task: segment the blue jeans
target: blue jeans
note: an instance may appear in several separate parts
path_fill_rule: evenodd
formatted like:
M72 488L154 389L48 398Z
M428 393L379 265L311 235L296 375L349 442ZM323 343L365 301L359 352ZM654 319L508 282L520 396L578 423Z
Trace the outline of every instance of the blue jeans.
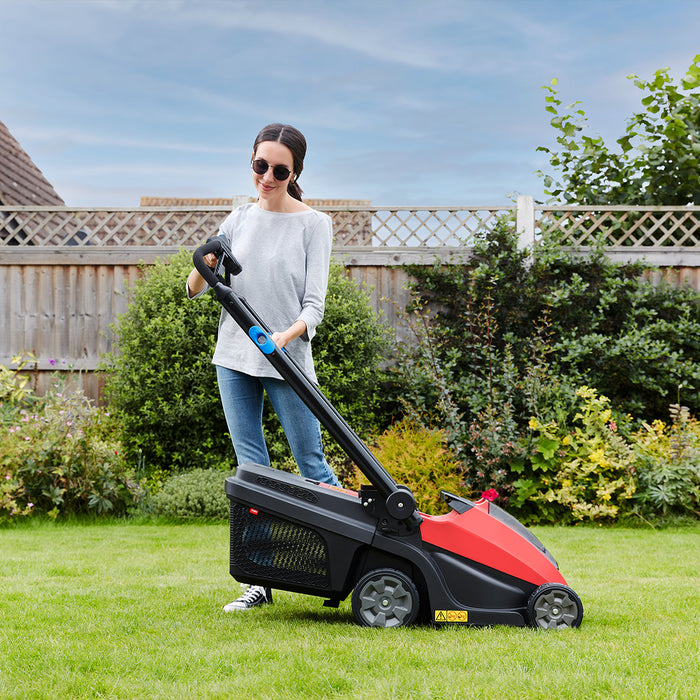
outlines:
M302 475L306 478L334 485L340 485L335 475L327 463L323 451L319 421L289 385L284 380L264 377L255 377L216 365L217 378L226 421L237 458L238 464L253 463L270 467L270 460L262 427L262 420L264 392L268 396L284 430L290 449Z

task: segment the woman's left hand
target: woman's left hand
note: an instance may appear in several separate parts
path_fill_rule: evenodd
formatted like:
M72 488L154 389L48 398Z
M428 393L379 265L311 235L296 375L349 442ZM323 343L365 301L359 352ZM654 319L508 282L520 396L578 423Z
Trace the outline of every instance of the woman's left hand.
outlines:
M280 349L284 348L288 343L304 334L307 330L305 322L297 319L286 331L276 332L272 333L270 337L277 346Z
M285 337L285 334L281 332L276 332L271 334L271 338L277 347L281 349L285 347L289 341L289 339Z

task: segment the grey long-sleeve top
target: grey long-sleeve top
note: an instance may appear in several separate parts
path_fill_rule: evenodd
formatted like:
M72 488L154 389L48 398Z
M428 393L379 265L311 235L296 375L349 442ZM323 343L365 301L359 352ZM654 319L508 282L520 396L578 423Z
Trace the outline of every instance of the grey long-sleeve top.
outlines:
M286 349L312 381L316 381L311 349L311 341L324 314L332 240L332 220L328 215L312 209L292 213L270 212L252 203L235 208L221 224L219 235L226 236L233 254L242 265L242 272L231 279L231 288L246 300L273 332L285 330L299 319L306 323L307 333L287 344ZM217 343L212 363L254 376L280 378L278 374L263 354L229 315L222 309Z

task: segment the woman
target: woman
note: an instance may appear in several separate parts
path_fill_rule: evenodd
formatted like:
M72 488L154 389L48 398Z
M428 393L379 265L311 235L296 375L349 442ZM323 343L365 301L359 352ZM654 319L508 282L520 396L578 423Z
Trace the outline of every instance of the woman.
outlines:
M286 349L312 381L316 381L310 342L323 317L332 242L332 222L329 216L312 209L302 202L298 178L302 171L306 148L305 138L296 128L272 123L261 130L254 143L252 159L253 181L258 194L257 202L237 207L222 223L219 234L226 237L243 271L231 279L231 287L239 296L244 297L273 331L271 337L278 347ZM340 485L324 456L319 422L229 314L222 312L216 348L213 356L224 413L239 464L250 462L271 466L262 426L263 398L266 392L279 418L299 470L304 477L335 485ZM271 590L250 585L241 597L224 607L225 611L245 610L272 601ZM194 268L187 278L188 297L193 298L204 292L208 285ZM212 255L204 260L213 268L216 259Z

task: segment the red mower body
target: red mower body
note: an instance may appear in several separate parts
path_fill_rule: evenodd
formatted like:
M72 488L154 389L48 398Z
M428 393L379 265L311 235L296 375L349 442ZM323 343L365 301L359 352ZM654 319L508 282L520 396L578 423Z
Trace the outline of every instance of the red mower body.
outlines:
M503 521L507 513L485 499L480 499L470 508L462 513L452 510L449 514L438 516L423 515L424 520L420 527L423 542L474 562L537 586L548 582L567 583L559 572L556 562L542 545L517 521L517 529Z

